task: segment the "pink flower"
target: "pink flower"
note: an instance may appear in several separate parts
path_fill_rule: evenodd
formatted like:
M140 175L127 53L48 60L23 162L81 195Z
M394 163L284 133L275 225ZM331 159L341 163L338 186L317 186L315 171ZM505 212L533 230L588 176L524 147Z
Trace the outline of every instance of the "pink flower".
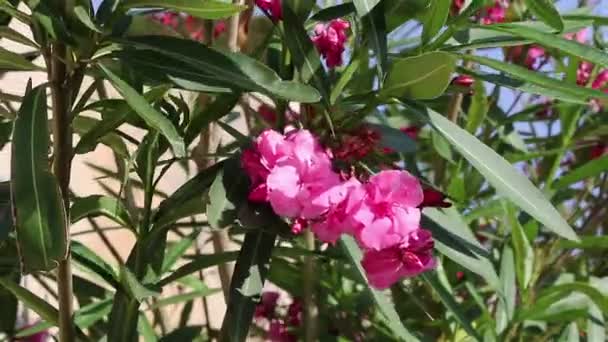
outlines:
M406 134L410 139L415 140L418 138L418 135L420 131L420 127L414 126L407 126L409 127L404 127L400 128L400 131Z
M495 1L494 5L490 7L486 8L482 16L481 21L482 24L487 25L497 23L501 23L505 21L505 8L499 1Z
M177 28L178 24L178 16L175 12L165 11L154 15L156 16L154 17L163 24L163 25L172 27L173 28Z
M291 228L291 232L296 235L300 234L308 225L308 221L304 219L298 218L296 218L292 224Z
M546 51L541 47L537 45L532 45L527 48L521 45L519 46L512 47L507 50L507 60L518 64L522 64L531 70L535 70L539 68L543 62L547 60L548 56L546 55ZM521 57L525 50L526 54L525 58Z
M361 264L366 272L369 283L374 287L378 289L384 289L389 287L404 277L412 277L435 267L435 260L432 253L434 243L430 232L423 229L418 229L409 233L405 238L403 242L380 250L366 250Z
M456 85L463 87L470 88L474 82L474 80L471 76L467 75L460 75L456 77L451 81L451 84Z
M270 324L268 335L268 340L272 342L294 342L298 339L293 334L288 331L288 328L284 322L277 320L273 320Z
M272 125L274 125L277 121L277 114L274 108L273 108L266 104L262 104L257 110L261 117L267 122Z
M214 26L213 33L213 37L216 38L217 38L226 31L226 22L222 20L222 21L217 22Z
M353 210L352 219L356 223L355 234L360 244L365 248L379 250L398 244L410 233L419 228L420 214L418 207L423 202L423 193L419 181L406 171L389 170L381 172L371 177L361 190L357 189L350 194L349 199L355 203Z
M608 145L606 145L602 143L598 143L590 149L590 158L591 160L600 158L604 155L608 154Z
M446 197L442 192L435 190L431 188L423 189L423 200L419 207L420 208L431 207L435 207L446 208L451 207L451 203L445 201Z
M369 154L377 145L381 138L378 132L366 126L362 126L354 132L344 135L342 141L341 145L336 148L335 151L336 158L343 160L360 159Z
M580 61L577 71L577 84L583 86L587 85L591 76L591 73L594 67L592 63L586 61L582 61L581 63Z
M50 336L51 336L48 331L49 330L45 330L40 332L27 336L17 339L12 340L12 341L17 342L44 342L48 341ZM32 324L21 328L22 329L26 329L34 326L36 324Z
M319 52L326 61L326 63L329 68L333 68L342 64L342 54L345 49L345 43L347 39L346 31L350 26L349 22L342 19L333 19L330 23L325 25L320 23L315 26L315 34L312 38L313 43Z
M254 316L257 318L264 318L271 319L275 316L275 311L279 297L279 293L272 291L262 292L261 300L256 307Z
M453 0L451 4L450 13L453 16L455 16L459 14L465 3L465 0Z
M591 87L594 89L602 90L606 85L608 82L608 69L602 71L598 74L593 82Z
M321 204L327 206L329 210L323 220L316 223L312 226L312 230L319 240L333 244L343 233L352 233L356 223L352 220L352 215L359 206L360 196L362 189L362 185L354 176L348 180L340 184L333 187L317 200L322 201L328 201ZM360 195L348 196L354 192Z
M589 32L589 28L584 28L574 33L570 33L564 34L564 38L570 40L574 40L582 44L586 43L588 36Z
M287 316L287 323L291 326L296 327L301 325L302 321L302 301L295 297L293 301L288 308Z
M255 2L257 6L269 16L275 23L282 19L282 7L281 0L256 0Z

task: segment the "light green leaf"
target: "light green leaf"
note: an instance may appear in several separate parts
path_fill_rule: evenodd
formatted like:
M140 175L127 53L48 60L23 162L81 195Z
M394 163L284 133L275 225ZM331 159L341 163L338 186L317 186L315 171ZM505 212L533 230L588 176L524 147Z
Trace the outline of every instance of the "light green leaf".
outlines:
M368 286L368 288L373 298L377 308L381 313L384 321L396 336L407 342L414 341L419 341L419 339L410 332L408 330L401 321L400 318L393 305L383 293ZM349 236L343 236L340 241L345 252L348 256L360 279L364 284L368 283L363 269L360 263L362 258L362 252L353 238Z
M120 272L120 282L124 289L126 290L130 297L140 302L147 298L151 297L155 297L160 295L160 291L148 285L144 284L139 280L136 277L132 272L125 267L121 265Z
M547 199L527 178L519 173L500 155L461 128L430 108L415 107L411 105L405 105L412 111L428 122L450 142L499 192L555 233L570 240L578 240L576 233Z
M441 29L446 23L452 2L451 0L431 0L430 5L424 17L423 24L422 40L423 44L428 43Z
M27 289L22 287L14 282L12 279L5 277L0 277L0 285L17 297L24 306L30 309L40 316L41 318L55 326L58 326L59 320L59 313L57 309L49 304L41 298Z
M57 181L49 169L48 156L49 135L46 102L45 86L39 86L26 94L14 125L13 140L13 150L11 162L11 180L13 204L16 220L17 241L23 266L26 271L48 271L56 267L67 255L67 223L66 212Z
M130 228L134 228L134 224L126 208L120 200L112 197L97 195L90 195L92 196L75 198L70 211L70 218L72 223L74 223L85 217L104 216L110 219L123 227Z
M562 32L564 29L564 24L560 15L556 8L555 8L553 0L526 0L525 2L528 7L532 12L535 15L541 20L559 32Z
M72 241L71 245L71 249L73 260L85 269L95 275L98 276L114 287L118 288L119 286L118 278L114 269L95 252L83 244L77 241Z
M160 299L154 304L149 306L147 310L152 310L165 307L166 306L190 302L196 299L205 297L216 293L222 290L219 288L212 289L204 287L204 289L192 291Z
M385 97L404 97L414 99L431 99L439 96L444 92L450 81L455 68L455 63L456 59L450 54L442 52L430 52L418 56L405 58L395 59L389 70L383 87L380 92L380 96Z
M148 7L159 7L170 10L187 13L193 16L204 19L219 19L229 17L247 8L247 6L241 5L237 5L227 2L211 0L199 1L201 0L126 0L121 2L121 6L126 9Z
M34 42L19 32L7 26L0 26L0 38L4 38L35 48L39 48L38 44Z
M356 11L356 12L359 18L362 18L370 13L375 6L381 1L379 0L355 0L353 1Z
M487 99L483 82L479 80L476 80L473 86L473 94L467 115L467 120L466 129L470 134L475 134L480 125L482 124L486 116L489 109L488 99Z
M173 123L166 117L155 109L147 100L128 84L111 71L105 65L99 64L101 69L130 106L149 126L159 131L169 142L173 148L174 152L177 157L184 157L186 152L184 142Z
M528 240L523 228L517 217L517 212L511 203L505 203L504 205L507 217L507 223L509 224L511 231L511 244L513 248L515 261L515 269L519 287L522 291L527 288L532 276L534 263L534 252L530 243Z
M597 176L608 170L608 154L599 158L594 159L575 169L559 177L552 187L556 190L560 190L580 181Z

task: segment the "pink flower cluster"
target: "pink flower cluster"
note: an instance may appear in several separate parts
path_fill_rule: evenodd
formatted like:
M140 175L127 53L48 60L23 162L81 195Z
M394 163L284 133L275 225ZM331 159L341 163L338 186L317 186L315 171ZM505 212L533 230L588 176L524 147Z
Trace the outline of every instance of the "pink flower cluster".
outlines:
M370 177L368 181L363 183L353 177L347 180L341 180L338 174L333 170L330 155L309 131L292 129L284 135L272 130L266 130L256 139L254 147L243 152L242 164L253 185L249 198L254 201L268 201L276 214L294 220L294 230L300 230L308 223L317 237L324 242L333 243L343 234L353 235L365 252L362 263L371 285L377 288L386 288L403 277L412 276L434 267L433 242L430 232L420 228L421 207L424 199L424 192L418 180L406 171L391 170L383 171Z
M282 11L282 7L281 0L256 0L255 2L257 6L269 16L273 22L277 22L283 19Z
M509 5L507 1L502 1L496 0L493 5L484 9L481 18L481 24L486 25L497 23L501 23L505 21L506 13L506 9Z
M287 309L287 315L284 317L280 317L277 314L278 301L280 296L279 292L269 291L262 293L261 301L256 307L254 316L258 323L268 322L267 340L273 342L295 342L297 338L292 329L299 327L302 322L302 301L295 297Z
M327 67L332 68L342 65L342 55L345 49L345 44L347 39L346 32L350 27L350 25L348 21L341 19L335 19L326 24L319 23L315 27L315 34L312 38L312 41L316 48L326 61Z

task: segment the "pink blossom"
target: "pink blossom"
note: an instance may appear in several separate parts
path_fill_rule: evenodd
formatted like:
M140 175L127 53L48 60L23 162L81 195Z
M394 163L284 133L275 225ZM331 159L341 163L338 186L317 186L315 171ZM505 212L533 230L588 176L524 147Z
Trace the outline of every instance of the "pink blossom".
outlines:
M293 301L288 308L287 316L287 323L291 326L292 326L296 327L301 325L302 321L302 315L303 309L302 305L303 305L301 300L297 298L294 298Z
M608 145L607 145L603 143L598 143L592 147L590 151L590 158L591 160L600 158L601 157L607 154L608 154Z
M423 201L419 206L420 208L431 207L435 207L446 208L451 207L452 203L446 202L446 196L442 192L435 190L431 188L427 188L423 190Z
M282 19L282 7L281 0L256 0L255 2L258 7L263 11L271 18L273 22L277 22Z
M369 283L374 287L378 289L383 289L387 288L404 277L411 277L435 267L435 260L432 253L434 243L430 232L423 229L418 229L411 232L407 235L402 243L379 250L369 250L365 252L363 259L361 263L366 272Z
M274 108L273 108L266 104L262 104L257 110L261 117L267 122L272 125L274 125L277 121L277 114Z
M360 159L368 155L378 144L381 138L378 132L366 126L361 126L359 129L343 136L341 145L336 148L335 151L336 158L343 160L351 160Z
M320 23L315 26L315 36L311 37L313 42L320 54L324 57L329 68L333 68L342 64L342 54L345 49L345 43L347 39L346 30L350 28L349 22L342 19L334 19L328 24L324 24Z
M254 316L257 318L265 318L270 319L274 317L277 304L280 294L277 292L272 291L262 292L261 301L256 307Z
M417 207L423 202L423 193L419 181L406 171L389 170L381 172L371 177L361 190L355 189L348 198L359 206L353 209L352 218L356 224L355 235L362 246L366 248L380 250L399 243L411 232L419 228L420 211Z
M463 7L465 3L465 1L463 0L453 0L451 4L450 10L450 14L453 16L458 15Z
M418 138L418 135L420 131L420 127L414 126L406 126L408 127L404 127L400 128L400 131L406 134L410 139L415 140Z
M589 28L584 28L574 33L570 33L564 34L564 38L570 40L574 40L582 44L586 43L589 33Z
M503 6L500 1L495 1L494 5L490 7L486 8L481 18L481 24L487 25L497 23L501 23L505 21L505 13L506 15L505 7L507 6Z
M451 84L456 85L463 87L470 88L474 82L474 80L471 76L467 75L460 75L456 77L451 81Z
M294 342L297 340L295 335L294 335L288 331L288 328L284 322L277 320L273 320L270 324L268 335L268 340L272 342Z
M291 228L291 232L296 235L300 234L308 225L308 221L304 219L298 218L296 218L292 224Z
M523 46L518 46L512 47L507 50L507 60L518 64L522 64L531 70L535 70L539 68L543 62L547 60L548 56L546 55L546 51L540 46L536 45L532 45L528 47ZM525 58L521 57L525 50L526 54Z
M587 85L591 76L591 73L594 67L592 63L586 61L582 61L581 63L580 61L577 71L577 84L583 86Z
M591 87L594 89L602 90L606 85L608 82L608 69L600 72L592 83Z
M156 16L154 17L164 25L167 26L174 28L177 28L178 24L179 24L178 19L179 19L177 14L173 12L167 11L165 11L154 15Z
M347 181L335 186L330 189L322 196L318 198L318 201L328 201L321 204L328 207L329 209L324 219L314 224L312 229L316 236L322 241L333 244L343 233L352 233L355 223L352 218L354 211L359 208L359 203L362 189L362 185L354 176ZM348 196L352 193L357 193L353 196Z
M222 20L222 21L217 22L214 26L213 33L213 37L216 38L217 38L226 31L227 27L226 26L226 22Z

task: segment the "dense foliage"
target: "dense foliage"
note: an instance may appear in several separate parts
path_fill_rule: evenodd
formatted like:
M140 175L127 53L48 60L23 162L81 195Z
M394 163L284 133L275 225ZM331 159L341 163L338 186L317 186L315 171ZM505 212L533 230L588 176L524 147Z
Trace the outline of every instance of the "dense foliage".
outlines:
M608 19L596 13L602 6L582 3L566 8L547 0L355 0L338 4L305 0L258 0L246 4L212 0L0 0L0 38L29 47L27 54L0 47L0 73L43 71L49 81L14 93L0 89L0 144L11 151L11 178L0 185L0 340L38 339L55 334L60 341L184 341L207 340L240 341L257 336L271 341L464 340L604 341L608 308L608 239L604 236L608 198L608 57L603 29ZM94 151L101 144L112 150L117 167L94 163L90 166L121 185L119 191L85 194L72 187L72 159ZM69 228L84 219L116 257L105 261ZM170 168L188 168L193 161L199 172L168 194L158 190ZM210 325L207 296L223 291L227 307L221 328ZM136 243L124 259L114 251L117 242L105 236L115 229L129 231ZM50 303L22 283L24 277L35 279L57 297ZM202 270L218 266L222 289L211 288ZM16 323L20 304L41 318L22 326ZM100 227L92 218L103 216L113 225ZM220 133L232 137L217 144L212 139ZM200 252L209 239L215 253ZM204 314L192 308L202 300ZM16 22L31 32L14 30Z

